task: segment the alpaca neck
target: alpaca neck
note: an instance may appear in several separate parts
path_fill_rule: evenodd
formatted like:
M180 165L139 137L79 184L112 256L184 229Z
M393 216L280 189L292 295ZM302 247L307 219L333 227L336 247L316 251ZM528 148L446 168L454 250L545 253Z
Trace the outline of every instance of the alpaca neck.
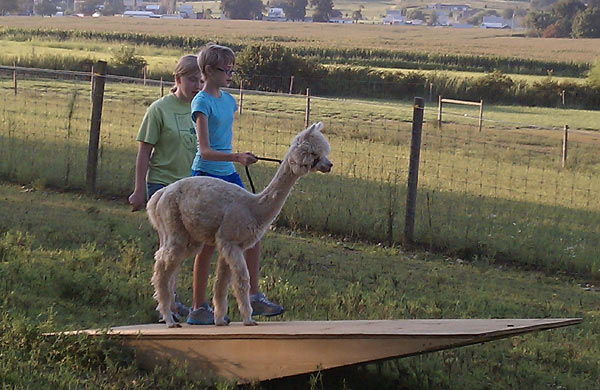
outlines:
M286 155L274 177L266 188L257 195L258 199L258 216L262 223L269 224L275 219L281 210L287 198L299 176L293 174Z

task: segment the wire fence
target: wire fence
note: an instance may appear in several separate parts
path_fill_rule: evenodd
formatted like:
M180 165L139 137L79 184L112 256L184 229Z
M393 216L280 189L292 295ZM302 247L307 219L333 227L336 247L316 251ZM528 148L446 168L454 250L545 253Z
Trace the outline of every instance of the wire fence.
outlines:
M437 107L426 106L424 112L414 238L416 244L464 258L518 263L551 272L567 272L595 278L600 274L600 208L598 176L600 161L597 151L600 140L596 132L569 132L568 137L568 157L563 169L564 126L536 126L515 121L484 120L481 132L477 112L470 113L453 108L444 112L444 123L437 120ZM236 119L234 147L240 151L250 151L262 157L282 158L295 134L304 128L307 121L322 121L332 147L333 173L309 175L298 182L275 224L281 226L374 241L392 245L402 242L406 211L406 197L414 108L411 102L340 100L293 94L269 93L245 90L229 90L238 98L241 110ZM65 72L19 69L16 88L12 68L6 67L0 69L0 177L10 181L69 189L85 189L91 120L91 74L86 72ZM98 193L123 197L132 192L138 128L147 107L172 85L155 81L106 76L95 188ZM249 168L258 191L267 186L277 167L277 163L259 162Z

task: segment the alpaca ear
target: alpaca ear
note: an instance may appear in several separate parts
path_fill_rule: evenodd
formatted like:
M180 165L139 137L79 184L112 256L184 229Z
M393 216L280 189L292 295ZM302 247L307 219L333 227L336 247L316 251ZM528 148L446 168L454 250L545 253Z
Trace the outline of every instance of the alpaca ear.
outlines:
M322 132L322 130L324 127L323 123L321 122L319 122L312 125L314 126L316 131Z

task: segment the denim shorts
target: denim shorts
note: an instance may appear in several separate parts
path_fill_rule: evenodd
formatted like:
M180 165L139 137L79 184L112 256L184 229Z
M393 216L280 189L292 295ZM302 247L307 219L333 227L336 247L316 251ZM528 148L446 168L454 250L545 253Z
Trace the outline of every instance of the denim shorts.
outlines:
M165 184L155 183L147 183L147 200L149 200L152 196L154 193L163 188L167 186Z
M212 177L223 180L227 182L235 184L245 189L245 187L238 173L236 172L233 173L225 176L215 175L201 171L192 170L192 176L203 176Z

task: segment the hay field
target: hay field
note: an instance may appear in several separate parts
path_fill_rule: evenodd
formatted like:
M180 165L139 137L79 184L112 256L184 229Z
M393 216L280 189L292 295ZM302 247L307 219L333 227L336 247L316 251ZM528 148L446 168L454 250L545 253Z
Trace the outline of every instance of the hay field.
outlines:
M600 54L600 39L543 39L512 36L510 31L498 30L436 28L409 26L385 26L373 24L363 24L341 25L317 23L280 23L261 21L126 19L116 17L87 18L67 17L50 18L32 17L0 17L0 26L6 26L24 28L46 28L125 32L136 32L148 34L181 35L192 35L203 36L217 41L240 42L248 43L265 41L270 42L274 41L287 46L302 46L359 48L377 48L421 52L514 57L558 61L591 62Z

